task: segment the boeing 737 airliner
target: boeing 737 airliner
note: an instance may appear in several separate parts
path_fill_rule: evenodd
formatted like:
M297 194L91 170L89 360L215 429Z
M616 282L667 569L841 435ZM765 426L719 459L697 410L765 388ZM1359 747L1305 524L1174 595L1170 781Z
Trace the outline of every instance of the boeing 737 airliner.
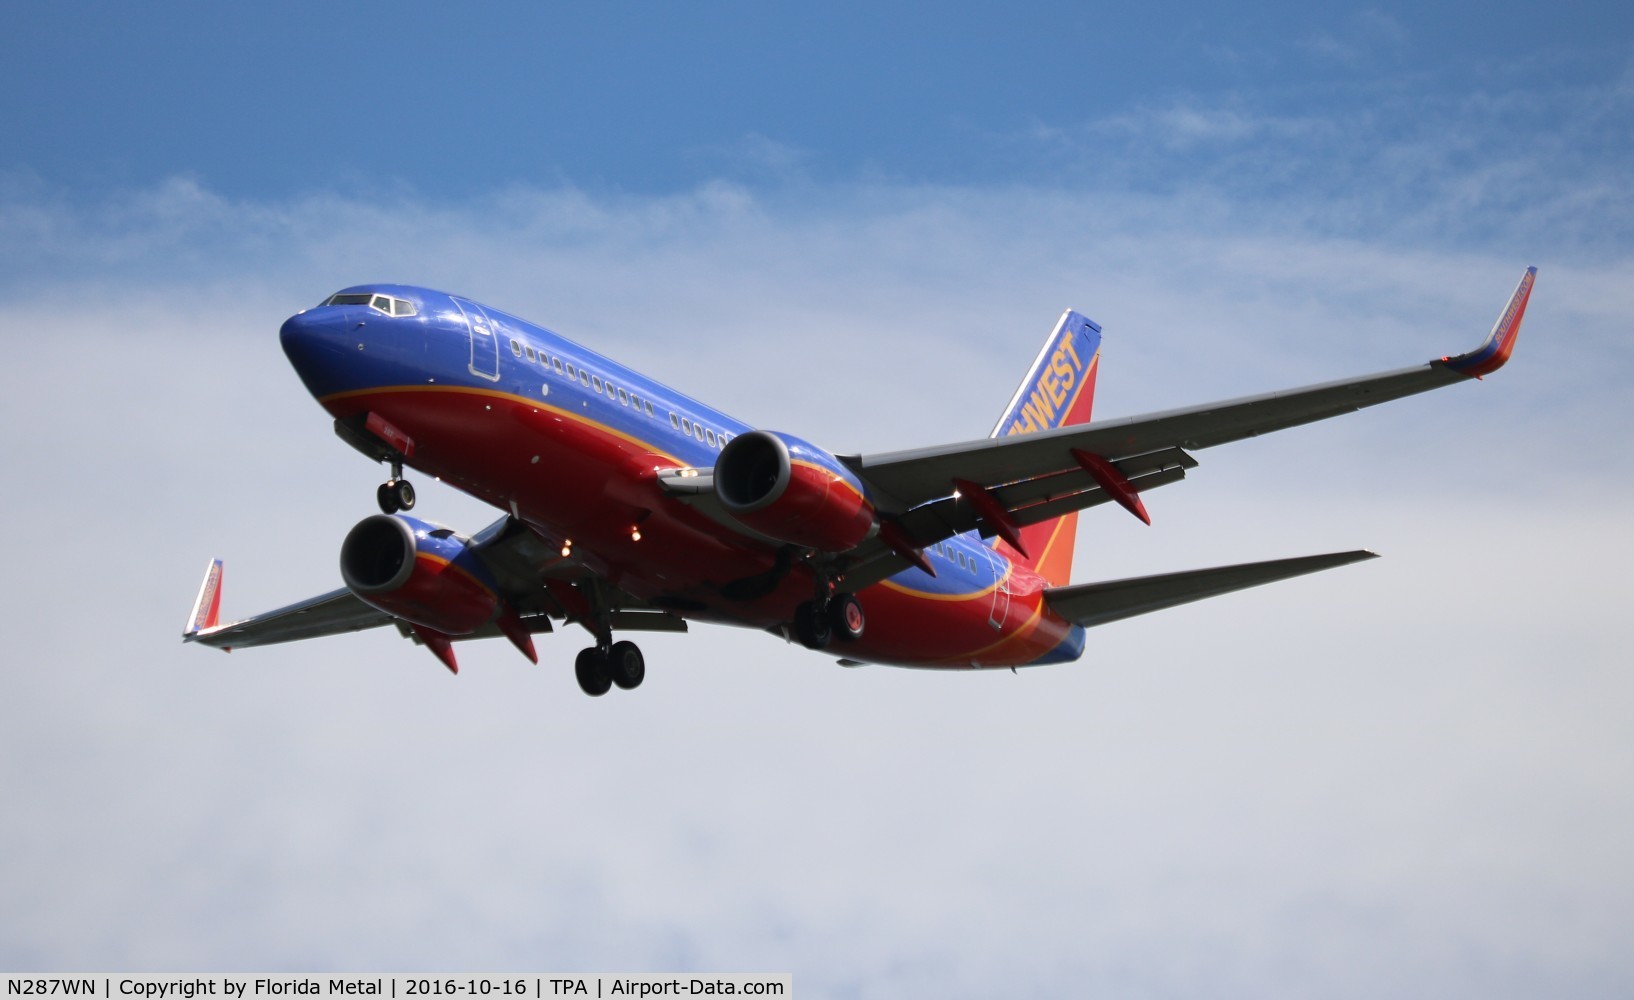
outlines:
M457 671L455 640L502 635L537 663L533 636L576 623L593 639L576 657L577 683L590 696L640 685L645 659L627 632L687 630L690 620L749 626L839 654L842 662L941 668L999 668L1070 662L1082 654L1086 627L1372 557L1369 551L1351 551L1080 585L1069 583L1078 511L1110 501L1150 524L1141 493L1184 478L1196 450L1326 418L1491 373L1506 362L1515 343L1536 274L1529 267L1482 346L1469 353L1381 374L1138 417L1091 423L1101 328L1073 310L1063 314L987 439L904 452L837 456L799 437L752 427L552 332L467 299L419 287L371 285L348 288L284 322L280 341L291 363L345 442L391 470L376 498L382 512L362 519L340 544L341 589L238 622L220 624L222 561L210 564L182 638L227 650L392 625ZM405 467L437 477L505 512L470 538L403 513L416 504Z

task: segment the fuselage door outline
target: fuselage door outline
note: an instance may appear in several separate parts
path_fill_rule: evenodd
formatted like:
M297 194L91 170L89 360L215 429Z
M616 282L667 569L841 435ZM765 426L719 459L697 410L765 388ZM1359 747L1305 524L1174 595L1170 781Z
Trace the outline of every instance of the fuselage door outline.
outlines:
M499 359L498 332L491 320L480 306L473 302L456 297L451 297L463 315L469 332L470 346L469 372L492 382L499 379L498 365Z
M1012 597L1008 560L999 554L994 547L983 545L995 578L993 590L993 600L990 611L989 624L996 631L1002 631L1009 609Z

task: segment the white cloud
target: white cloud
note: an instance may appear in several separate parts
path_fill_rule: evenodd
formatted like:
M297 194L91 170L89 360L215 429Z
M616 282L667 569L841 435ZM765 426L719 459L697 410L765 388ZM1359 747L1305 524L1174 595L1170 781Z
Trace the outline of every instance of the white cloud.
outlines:
M13 666L1 678L0 961L13 967L793 969L803 992L860 995L1099 992L1372 995L1395 991L1531 996L1553 985L1626 992L1631 883L1614 836L1628 825L1620 568L1634 556L1617 525L1628 486L1629 253L1546 261L1514 366L1483 384L1204 454L1192 480L1149 497L1155 528L1103 511L1085 517L1078 563L1086 579L1369 544L1386 560L1097 630L1081 665L997 677L852 670L754 633L715 629L649 641L650 683L636 694L584 700L565 669L579 637L550 636L535 669L501 643L461 651L466 670L452 679L425 653L382 633L223 656L176 641L204 560L226 555L229 615L332 587L337 540L369 507L378 472L336 440L274 346L281 318L339 286L380 277L443 285L544 323L736 412L847 449L902 447L982 434L1061 307L1074 304L1107 325L1099 411L1111 416L1416 362L1478 342L1526 262L1514 249L1335 235L1306 224L1308 205L1237 204L1205 189L1164 198L1121 188L926 188L865 184L784 195L726 182L656 198L520 188L454 205L403 192L245 203L181 179L95 209L44 196L4 206L6 259L46 258L0 309L0 413L12 571L1 599ZM480 506L427 484L424 512L470 531L486 521Z
M1053 164L1072 190L1149 192L1183 200L1209 190L1233 214L1234 229L1248 230L1263 216L1269 232L1300 231L1449 250L1478 245L1509 245L1528 255L1571 254L1575 264L1606 255L1619 260L1634 234L1634 197L1623 180L1630 151L1623 123L1634 109L1627 78L1574 83L1562 59L1540 56L1523 85L1447 88L1424 74L1388 74L1344 90L1342 98L1327 89L1271 95L1261 91L1178 93L1082 121L1034 120L1007 140L1016 157Z

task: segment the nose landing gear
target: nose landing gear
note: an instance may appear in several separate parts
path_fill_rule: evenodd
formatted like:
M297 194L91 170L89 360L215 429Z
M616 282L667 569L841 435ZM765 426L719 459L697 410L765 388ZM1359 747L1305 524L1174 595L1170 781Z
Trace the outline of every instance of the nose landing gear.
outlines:
M411 510L415 504L415 492L411 484L405 480L394 479L383 484L377 489L377 501L381 510L388 515L403 510Z
M411 510L415 506L416 496L413 486L403 478L401 457L393 457L391 465L391 478L377 489L377 502L383 513L390 515L402 510Z

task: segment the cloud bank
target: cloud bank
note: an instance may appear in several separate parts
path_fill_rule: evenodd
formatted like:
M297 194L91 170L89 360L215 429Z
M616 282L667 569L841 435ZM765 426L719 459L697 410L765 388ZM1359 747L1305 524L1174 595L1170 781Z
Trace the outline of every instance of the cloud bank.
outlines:
M3 458L12 560L2 599L13 664L0 681L0 857L0 963L13 968L792 969L802 992L858 996L1113 993L1124 995L1625 995L1634 979L1623 942L1634 901L1619 831L1629 828L1626 641L1618 625L1632 551L1619 499L1629 487L1627 320L1634 315L1625 191L1600 186L1602 164L1525 202L1547 160L1459 167L1458 135L1418 158L1414 134L1353 168L1378 174L1351 202L1231 180L1231 170L1271 170L1278 144L1355 142L1352 135L1243 107L1182 102L1138 119L1083 122L1027 141L1071 151L1117 136L1131 172L1141 143L1228 145L1216 178L1175 192L1114 175L1001 186L811 181L793 151L745 141L775 181L722 180L662 197L525 185L458 202L397 187L266 200L227 197L196 177L93 199L13 176L0 203ZM1077 572L1083 580L1369 544L1386 560L1098 629L1083 663L1011 676L852 670L757 634L715 628L647 643L651 677L638 695L586 701L566 670L579 639L554 636L535 669L499 643L470 650L457 680L409 644L381 634L225 655L179 646L178 629L206 559L227 557L226 613L247 613L334 586L338 540L369 508L378 472L341 444L283 363L274 334L284 316L358 280L405 280L450 288L543 323L750 419L855 451L981 436L1062 307L1083 308L1108 328L1099 412L1109 417L1402 365L1475 345L1527 263L1543 267L1514 366L1489 381L1202 455L1191 481L1152 495L1153 529L1101 510L1084 519ZM428 483L424 512L471 532L492 513ZM1460 189L1478 222L1443 232Z

